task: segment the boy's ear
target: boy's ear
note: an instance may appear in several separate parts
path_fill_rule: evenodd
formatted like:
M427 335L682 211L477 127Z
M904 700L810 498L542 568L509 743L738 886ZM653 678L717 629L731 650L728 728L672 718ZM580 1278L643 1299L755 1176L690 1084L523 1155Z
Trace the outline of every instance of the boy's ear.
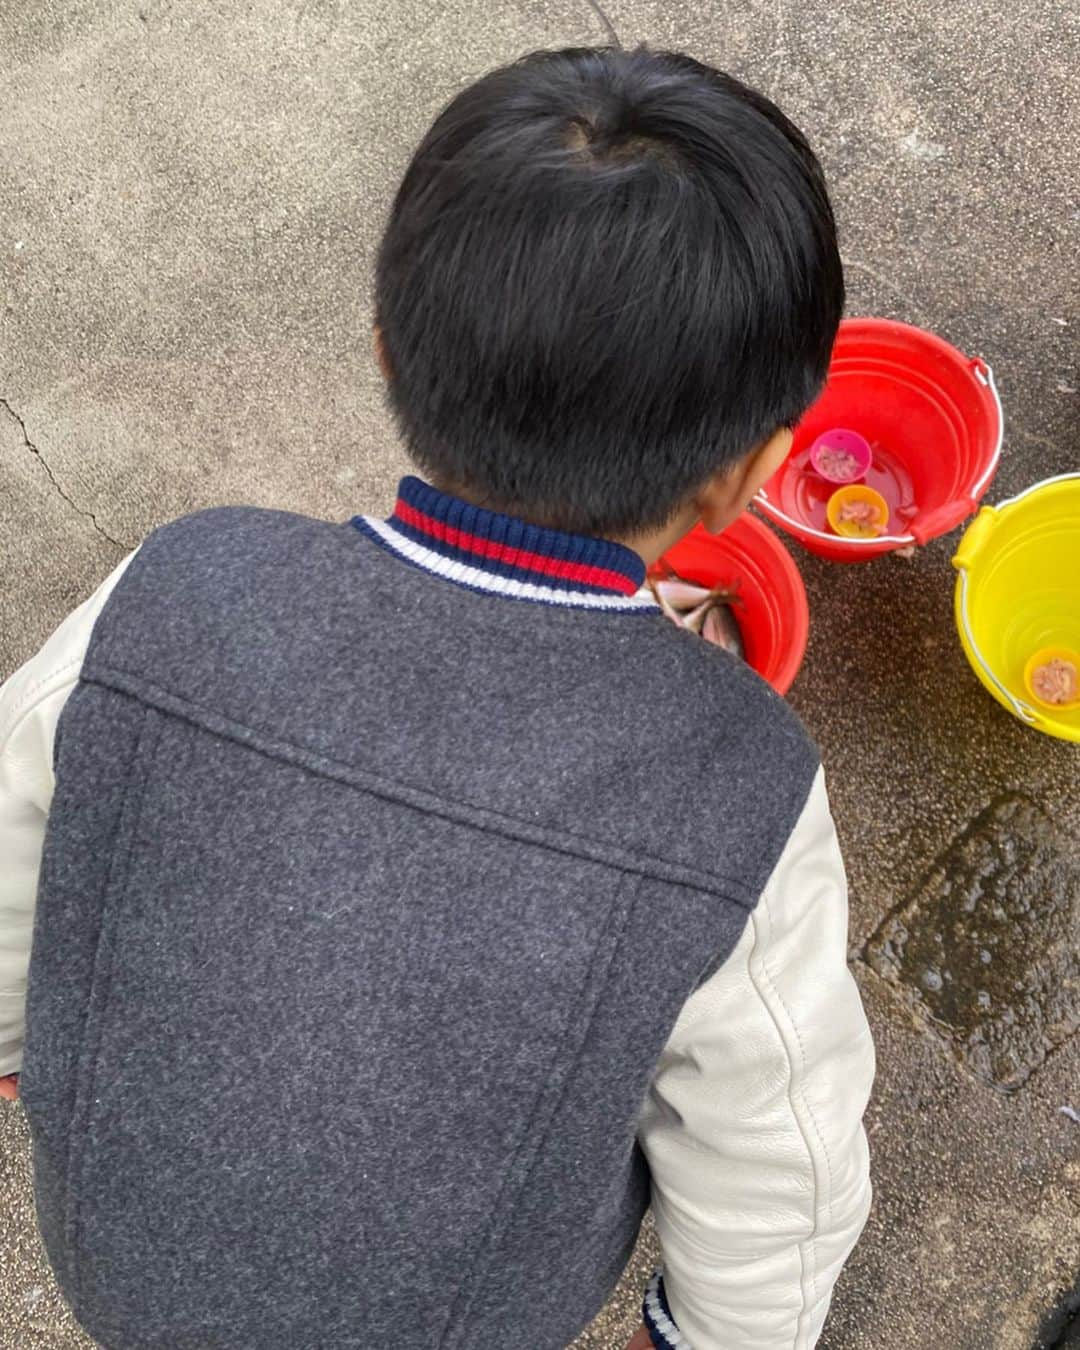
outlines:
M759 490L780 467L790 452L793 438L793 432L786 427L779 430L763 444L735 464L720 471L709 480L695 497L695 506L699 513L702 524L709 533L719 533L743 512Z
M381 326L377 322L373 328L373 335L376 358L380 369L385 380L389 383L393 380L393 372Z

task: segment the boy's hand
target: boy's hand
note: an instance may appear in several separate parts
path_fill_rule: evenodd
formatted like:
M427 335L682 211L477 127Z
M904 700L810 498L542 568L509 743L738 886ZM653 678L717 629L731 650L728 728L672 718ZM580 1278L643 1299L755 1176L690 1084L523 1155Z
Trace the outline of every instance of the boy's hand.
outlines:
M646 1327L643 1324L636 1332L625 1348L625 1350L653 1350L653 1343L650 1335Z
M18 1096L18 1074L13 1074L4 1077L0 1077L0 1098L11 1100L16 1100Z

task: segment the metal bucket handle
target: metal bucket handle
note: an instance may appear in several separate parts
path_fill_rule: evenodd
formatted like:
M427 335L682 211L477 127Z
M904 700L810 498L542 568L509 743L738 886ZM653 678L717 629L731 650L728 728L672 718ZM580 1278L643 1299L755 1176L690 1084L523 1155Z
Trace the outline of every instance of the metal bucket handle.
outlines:
M998 431L997 441L987 466L976 482L967 492L973 503L977 501L997 469L1002 450L1004 430L1004 418L1002 405L991 366L981 358L970 358L969 363L975 377L984 387L988 388L996 406ZM778 519L791 528L796 537L803 534L835 544L841 536L812 528L801 521L795 520L770 499L763 487L757 494L755 499L771 517ZM901 535L883 535L865 539L849 538L844 541L856 548L866 545L890 544L900 547L919 543L914 534Z
M968 572L966 567L958 566L960 577L960 616L965 636L969 645L969 649L987 679L999 693L1019 719L1030 725L1036 724L1038 720L1037 715L1030 706L1014 697L997 677L983 656L974 636L970 622L967 599Z
M1018 718L1029 725L1037 725L1040 720L1039 713L1028 704L1016 698L1000 681L982 654L974 636L969 617L967 596L968 582L968 565L954 561L960 580L960 616L966 638L971 652L989 681L999 692ZM1080 473L1074 472L1054 476L1031 485L1020 493L991 508L995 514L1019 502L1032 493L1057 482L1080 479Z
M970 496L977 501L989 483L998 466L1003 446L1004 430L1004 415L1000 397L990 365L981 358L975 358L970 362L975 378L989 390L995 403L997 414L998 433L996 445L987 467L970 490Z
M856 547L866 544L879 545L883 543L899 546L913 545L917 542L912 534L900 536L890 535L880 535L865 539L846 537L812 528L803 522L795 520L769 499L764 487L758 493L755 499L771 517L777 518L791 528L796 537L807 535L835 544L839 539Z

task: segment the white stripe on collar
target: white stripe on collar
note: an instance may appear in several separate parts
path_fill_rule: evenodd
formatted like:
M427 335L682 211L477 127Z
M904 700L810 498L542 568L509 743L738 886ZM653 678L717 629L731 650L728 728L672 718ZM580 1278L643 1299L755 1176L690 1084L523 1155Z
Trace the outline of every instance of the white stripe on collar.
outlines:
M645 588L633 595L599 594L554 588L501 576L440 555L400 533L389 522L365 516L363 520L366 527L387 548L425 570L450 581L481 591L513 598L574 608L616 612L661 612L650 592Z

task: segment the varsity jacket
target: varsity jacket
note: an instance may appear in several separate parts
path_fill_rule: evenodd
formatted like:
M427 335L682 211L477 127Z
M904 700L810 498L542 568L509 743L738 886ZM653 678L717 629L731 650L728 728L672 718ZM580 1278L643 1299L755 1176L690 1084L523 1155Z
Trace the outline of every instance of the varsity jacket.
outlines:
M33 1136L35 1201L50 1260L80 1322L116 1350L373 1346L558 1350L601 1308L621 1270L651 1200L665 1263L644 1296L653 1344L707 1350L805 1350L819 1336L835 1280L869 1212L868 1151L861 1121L873 1075L873 1046L846 958L846 883L817 753L787 705L740 661L669 624L645 592L642 560L618 544L541 529L470 506L406 478L393 517L333 523L245 507L205 511L157 530L0 690L0 1073L17 1072Z

